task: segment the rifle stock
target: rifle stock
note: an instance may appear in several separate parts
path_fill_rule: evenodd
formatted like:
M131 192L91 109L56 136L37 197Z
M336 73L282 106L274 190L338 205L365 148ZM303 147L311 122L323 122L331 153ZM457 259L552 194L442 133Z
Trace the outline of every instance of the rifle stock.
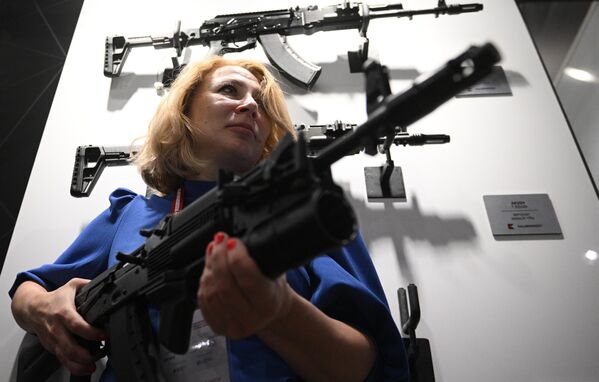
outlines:
M114 37L107 37L105 43L104 68L104 75L108 77L116 77L120 76L124 63L130 51L130 46L124 36L116 36Z
M86 146L77 146L71 181L70 194L74 197L88 197L91 193L94 187L105 167L110 166L119 166L128 165L135 154L139 149L138 147L115 147L93 146L90 145Z
M231 182L222 177L217 188L213 189L175 215L165 217L152 231L143 233L147 238L144 244L130 254L117 254L118 263L95 278L77 293L75 303L80 314L93 325L108 328L110 341L108 345L114 362L117 381L146 380L153 370L152 357L145 355L154 347L152 334L143 331L136 333L137 339L128 338L126 332L121 332L123 324L112 317L126 311L147 323L147 306L156 306L161 310L161 320L157 337L162 344L175 353L185 352L188 347L191 313L195 306L194 298L205 261L198 250L210 242L215 232L223 230L242 239L265 276L273 277L304 263L323 252L346 244L356 233L356 220L353 210L340 189L331 178L330 165L345 155L385 135L396 125L405 127L427 114L452 97L484 77L499 59L499 53L490 43L480 47L472 47L425 80L399 95L389 95L370 114L368 121L329 145L315 158L306 157L306 146L301 134L297 143L288 135L266 160L240 179ZM121 352L129 346L136 346L141 350L136 353L144 367L133 374L130 356ZM33 379L21 379L25 382L42 380L36 372Z

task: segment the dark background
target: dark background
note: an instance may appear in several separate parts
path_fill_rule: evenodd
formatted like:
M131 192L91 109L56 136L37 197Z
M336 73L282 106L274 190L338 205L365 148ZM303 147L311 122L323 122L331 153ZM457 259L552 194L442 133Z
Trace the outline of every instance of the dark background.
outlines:
M3 265L22 200L70 43L84 0L0 0L0 176L3 181L0 190L0 270ZM517 2L550 77L558 70L592 1L521 1ZM448 3L468 3L474 0L448 0ZM435 0L430 0L430 5L422 5L427 7L435 4Z

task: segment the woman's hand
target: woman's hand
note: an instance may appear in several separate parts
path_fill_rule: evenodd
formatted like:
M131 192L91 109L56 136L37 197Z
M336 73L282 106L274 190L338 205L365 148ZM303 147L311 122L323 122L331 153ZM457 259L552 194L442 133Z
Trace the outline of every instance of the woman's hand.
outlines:
M104 340L106 336L103 331L90 325L77 312L74 301L77 290L90 281L76 278L50 293L36 283L28 281L20 285L14 295L12 305L13 315L21 327L30 332L35 333L44 347L56 356L61 363L74 375L86 375L95 372L95 361L103 356L99 354L93 355L85 348L78 343L75 336L94 341Z
M376 356L376 350L371 340L358 330L342 322L329 317L293 290L287 283L284 275L274 280L263 275L241 241L231 238L220 232L206 249L205 266L197 295L197 301L205 319L215 333L239 340L255 333L268 346L281 356L306 381L363 381L371 370Z
M219 232L208 246L205 255L205 266L197 295L197 301L205 319L215 333L235 339L245 338L263 329L273 322L285 316L290 311L293 292L283 275L274 280L264 276L249 254L244 244L239 239L229 238L225 233Z

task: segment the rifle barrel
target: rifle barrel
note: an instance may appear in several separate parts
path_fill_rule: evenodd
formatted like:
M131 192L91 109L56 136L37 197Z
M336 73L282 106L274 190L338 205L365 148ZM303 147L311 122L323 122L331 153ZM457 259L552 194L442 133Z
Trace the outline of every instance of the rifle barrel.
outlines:
M478 3L472 3L470 4L461 4L451 5L444 7L438 7L429 9L413 10L405 10L390 12L386 12L389 10L373 10L368 14L368 19L374 19L390 17L410 17L428 14L433 14L436 16L443 14L455 15L456 14L476 12L483 10L483 5Z

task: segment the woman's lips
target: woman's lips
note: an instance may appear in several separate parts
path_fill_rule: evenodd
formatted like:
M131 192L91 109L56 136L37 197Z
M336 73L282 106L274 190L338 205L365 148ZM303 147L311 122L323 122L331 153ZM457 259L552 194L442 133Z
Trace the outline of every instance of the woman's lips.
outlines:
M250 135L255 138L255 130L252 125L251 125L247 123L233 123L226 126L228 128L244 134Z

